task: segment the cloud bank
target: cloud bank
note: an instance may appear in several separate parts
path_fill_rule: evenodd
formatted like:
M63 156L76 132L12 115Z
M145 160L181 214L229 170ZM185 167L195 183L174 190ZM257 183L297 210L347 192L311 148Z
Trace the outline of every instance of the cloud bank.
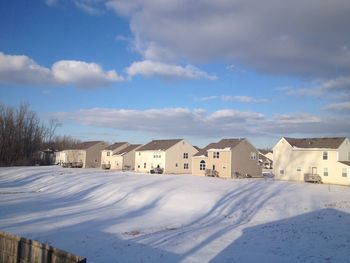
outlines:
M174 108L151 109L143 110L100 108L94 108L90 109L83 109L71 112L58 112L53 116L62 121L70 121L84 125L109 128L114 128L119 130L144 132L154 134L181 137L188 136L203 137L244 137L265 136L274 137L298 135L302 134L306 136L337 136L335 135L349 136L349 132L344 135L344 131L350 131L350 123L330 116L319 116L302 113L297 113L285 115L277 115L269 117L257 112L242 111L231 109L222 109L209 113L202 109Z
M137 75L148 76L157 76L166 78L187 79L205 79L214 80L218 78L216 76L210 75L205 72L201 71L194 66L188 65L184 67L177 65L170 64L159 62L148 60L143 61L135 62L130 65L126 70L127 74L132 77Z
M350 36L348 28L350 21L350 2L346 0L323 1L315 0L306 1L300 0L291 1L287 3L275 0L270 1L248 0L232 0L209 1L205 0L187 1L170 0L166 1L151 0L147 1L135 0L108 0L104 4L119 15L126 17L130 22L130 27L134 36L134 47L148 60L162 61L167 60L184 60L193 63L205 61L216 61L221 59L234 64L238 63L258 70L263 72L320 78L330 78L350 74Z
M101 66L95 63L88 63L83 61L67 60L63 60L55 62L50 69L39 65L32 59L23 55L7 55L0 52L0 83L5 84L30 85L71 85L83 88L91 88L105 86L109 85L115 82L123 81L123 79L115 70L108 71L104 71Z

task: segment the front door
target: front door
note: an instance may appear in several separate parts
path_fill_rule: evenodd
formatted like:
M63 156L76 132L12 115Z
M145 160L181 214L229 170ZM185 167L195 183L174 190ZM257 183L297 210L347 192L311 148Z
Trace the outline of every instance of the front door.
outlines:
M312 167L312 174L315 175L317 174L317 167Z

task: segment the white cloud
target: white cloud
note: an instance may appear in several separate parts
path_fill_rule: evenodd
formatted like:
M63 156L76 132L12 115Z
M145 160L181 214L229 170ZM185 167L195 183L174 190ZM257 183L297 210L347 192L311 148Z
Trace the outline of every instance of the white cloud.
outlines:
M28 84L46 84L50 83L52 78L50 70L37 64L35 61L26 56L22 55L7 55L0 52L0 83Z
M212 80L214 80L218 77L209 74L205 72L201 71L194 66L188 65L184 67L177 65L169 64L148 60L143 61L135 62L130 65L126 70L127 74L132 77L137 75L150 76L158 76L166 78L193 79L203 79L201 78Z
M325 109L339 112L349 112L350 114L350 102L348 101L345 102L333 103L326 106Z
M325 78L340 75L348 75L350 71L350 59L348 25L350 21L350 2L346 0L323 1L311 0L306 4L304 0L297 0L286 3L281 3L277 1L243 0L228 1L230 0L214 1L201 0L195 1L185 1L171 0L167 1L151 0L147 1L135 0L108 0L105 5L129 19L134 38L135 45L145 58L158 61L171 58L192 63L199 61L216 61L223 59L229 63L252 67L261 71L277 74L291 74L316 78Z
M102 10L100 6L101 0L73 0L74 4L80 9L85 12L91 15L98 15L102 13Z
M209 113L202 109L174 108L149 109L143 110L99 108L93 108L91 109L82 109L78 111L57 113L53 116L63 122L68 121L85 125L90 126L109 128L114 128L118 130L144 132L158 135L162 135L182 137L188 136L205 137L239 137L270 136L274 137L299 135L308 136L349 136L350 127L350 123L337 118L326 116L319 116L303 113L297 113L286 115L277 115L268 117L261 113L257 112L242 111L230 109L222 109Z
M22 55L7 55L0 52L0 83L24 85L37 85L41 86L46 85L72 85L84 88L99 87L108 85L114 82L118 82L123 80L123 78L117 74L117 72L113 70L109 71L104 71L97 63L89 63L81 61L67 60L58 61L54 63L51 69L41 66L29 57Z
M314 86L301 88L297 87L282 87L277 89L277 90L285 93L286 95L291 96L311 96L318 97L323 95L327 93L329 94L342 93L340 94L350 93L350 77L348 76L342 76L332 79L331 79L320 81L315 81L314 80L313 85Z
M75 85L81 87L92 87L105 86L113 82L118 82L123 80L123 78L117 74L114 70L105 72L98 64L94 63L88 63L80 61L67 60L63 60L57 62L53 64L52 69L53 76L57 83L69 85Z
M209 96L196 98L195 100L198 101L202 101L219 100L228 102L233 101L244 103L261 103L268 102L268 99L256 98L248 96L235 96L223 95L219 96L213 95L215 96Z
M47 0L45 1L48 6L53 6L57 4L58 0Z

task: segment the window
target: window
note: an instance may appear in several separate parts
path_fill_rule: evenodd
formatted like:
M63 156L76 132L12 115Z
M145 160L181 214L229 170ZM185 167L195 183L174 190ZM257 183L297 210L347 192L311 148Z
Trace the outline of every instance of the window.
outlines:
M212 167L212 170L216 170L216 166L214 164Z
M326 152L323 152L323 160L328 160L328 152L324 151Z
M256 155L257 157L256 152L251 152L250 155L250 160L256 160Z
M301 172L301 168L299 166L297 169L297 172Z
M200 170L205 170L206 165L204 160L200 161Z
M324 168L324 173L323 174L324 176L328 176L328 168Z
M342 177L347 177L347 168L342 168Z
M280 170L280 175L284 175L284 170Z
M178 163L177 164L176 162L175 167L178 167Z
M140 165L138 165L138 168L140 168Z
M184 163L184 169L189 169L189 164L188 163Z
M146 163L144 163L144 168L146 168Z
M141 156L141 152L139 152L139 156Z
M107 155L108 156L110 156L110 152L108 150Z
M213 152L213 158L217 158L218 160L219 156L219 152Z
M183 157L184 159L188 159L188 153L183 153Z

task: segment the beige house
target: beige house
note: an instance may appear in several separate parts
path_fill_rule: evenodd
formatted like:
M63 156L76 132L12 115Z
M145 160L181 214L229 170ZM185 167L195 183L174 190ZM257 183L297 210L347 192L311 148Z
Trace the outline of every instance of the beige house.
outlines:
M111 145L110 145L101 151L101 167L104 169L117 169L121 168L119 165L119 164L115 158L114 154L119 151L129 146L130 144L126 142L117 142Z
M110 164L110 168L107 169L126 170L134 170L135 164L135 151L142 146L140 145L142 144L131 144L126 147L124 147L121 149L113 153L108 160Z
M106 143L99 141L89 141L78 144L74 149L65 150L60 152L59 157L59 162L63 164L82 163L82 168L93 168L100 167L101 163L101 150L106 147Z
M338 184L345 185L350 185L350 140L344 137L332 138L302 138L300 139L283 137L275 146L273 150L274 169L273 169L276 179L286 180L303 181L305 177L316 176L324 183Z
M174 139L172 140L154 140L143 146L138 149L135 153L135 171L140 172L150 172L151 169L155 168L159 168L164 169L164 173L181 174L191 173L191 158L198 150L185 140L181 139Z
M258 157L259 152L248 140L243 138L244 139L223 139L216 143L212 143L207 146L194 155L192 159L192 175L210 176L214 176L226 178L243 177L258 177L262 176L262 169L259 163Z

